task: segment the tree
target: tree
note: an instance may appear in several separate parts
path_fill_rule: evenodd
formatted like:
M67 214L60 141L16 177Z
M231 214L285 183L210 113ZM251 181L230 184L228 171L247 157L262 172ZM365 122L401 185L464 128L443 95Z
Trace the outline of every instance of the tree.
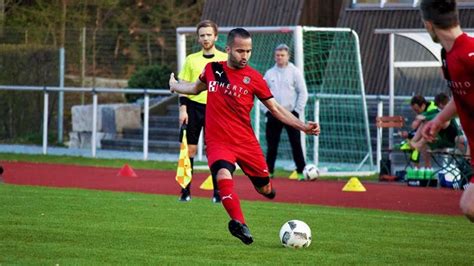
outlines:
M172 71L167 65L153 65L151 66L147 66L140 69L132 75L128 82L128 86L131 88L154 89L163 89L168 87L169 77ZM128 102L133 102L140 98L143 98L143 95L135 94L126 94L126 98Z

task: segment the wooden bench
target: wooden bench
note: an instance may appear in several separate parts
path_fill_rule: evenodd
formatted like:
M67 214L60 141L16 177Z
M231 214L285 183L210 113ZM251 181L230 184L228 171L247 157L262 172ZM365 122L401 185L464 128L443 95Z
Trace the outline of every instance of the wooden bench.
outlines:
M376 117L376 124L377 128L400 128L404 127L405 123L405 121L403 117L401 116L379 116L381 117Z
M386 149L382 149L382 130L390 128L403 128L405 125L405 120L403 116L376 116L377 138L377 161L379 173L382 175L387 175L385 174L391 175L391 153L400 151L401 150ZM404 168L406 169L410 164L409 156L404 152L403 153L407 162ZM382 153L388 154L388 158L382 159Z

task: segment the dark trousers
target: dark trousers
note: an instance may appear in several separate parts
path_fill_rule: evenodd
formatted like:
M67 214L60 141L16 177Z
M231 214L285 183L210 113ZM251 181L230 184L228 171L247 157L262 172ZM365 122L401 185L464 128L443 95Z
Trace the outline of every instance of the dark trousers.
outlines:
M284 128L286 129L291 147L292 151L293 158L297 168L297 173L302 173L305 166L305 161L302 149L301 141L300 136L300 131L294 128L283 123L279 120L274 117L270 112L265 113L267 117L266 130L267 152L266 160L270 173L274 173L275 162L277 157L278 147L282 130ZM293 111L292 113L297 117L299 117L298 113Z

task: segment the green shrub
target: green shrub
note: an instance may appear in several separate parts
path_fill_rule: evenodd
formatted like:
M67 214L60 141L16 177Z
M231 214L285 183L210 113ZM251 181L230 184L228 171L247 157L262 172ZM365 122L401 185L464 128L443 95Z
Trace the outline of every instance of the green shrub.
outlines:
M141 68L136 72L132 75L128 82L129 88L152 89L168 89L169 76L172 71L170 67L166 65L154 65ZM138 99L143 98L143 94L126 94L126 98L128 102L134 102Z
M42 86L57 86L59 81L58 73L59 57L58 49L52 46L38 45L20 45L4 44L0 46L0 84L7 85L19 85Z
M59 81L58 74L59 54L58 49L52 46L36 45L13 45L0 45L0 85L50 86L57 86ZM42 126L43 92L26 92L18 91L0 90L0 117L2 117L0 124L0 139L7 141L11 139L22 139L36 132L41 132ZM55 97L51 97L50 108L50 112L54 109Z

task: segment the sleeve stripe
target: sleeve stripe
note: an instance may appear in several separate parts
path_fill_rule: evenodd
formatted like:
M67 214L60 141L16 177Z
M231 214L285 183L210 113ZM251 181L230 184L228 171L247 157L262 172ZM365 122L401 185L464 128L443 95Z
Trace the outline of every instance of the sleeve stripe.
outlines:
M265 98L260 99L261 101L265 101L269 99L274 98L273 94L272 96Z
M203 75L201 75L200 74L199 79L202 83L206 84L206 82L207 81L203 80Z

